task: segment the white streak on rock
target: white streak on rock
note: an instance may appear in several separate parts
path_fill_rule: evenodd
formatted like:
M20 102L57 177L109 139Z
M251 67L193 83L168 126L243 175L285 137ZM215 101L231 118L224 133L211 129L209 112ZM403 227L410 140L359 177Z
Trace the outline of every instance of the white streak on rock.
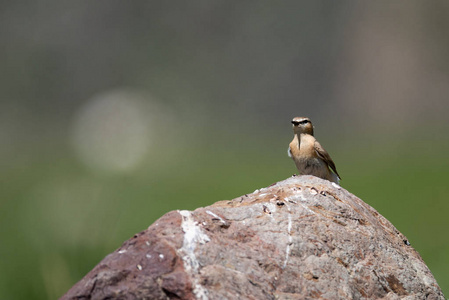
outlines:
M291 245L293 240L291 233L292 226L292 222L291 211L289 206L286 202L285 204L289 212L288 219L287 231L288 235L288 242L286 248L286 252L285 259L283 265L283 269L285 268L288 262L289 257L291 249L290 248Z
M221 217L214 213L208 210L205 212L207 213L215 218L219 219L222 223L226 223Z
M315 214L315 212L313 211L307 206L300 202L298 203L308 212L312 214ZM302 192L299 195L300 199L303 201L307 201L307 200Z
M301 203L300 204L305 210L311 214L315 214L315 212L310 209L310 208L305 205Z
M209 299L207 291L204 287L200 285L196 276L199 270L199 263L197 259L194 251L198 243L199 244L204 244L210 241L210 239L206 234L201 231L201 229L194 220L190 211L182 210L183 211L178 211L182 217L182 222L181 226L184 233L183 245L179 250L186 271L191 273L194 289L193 287L193 292L197 299L205 300Z

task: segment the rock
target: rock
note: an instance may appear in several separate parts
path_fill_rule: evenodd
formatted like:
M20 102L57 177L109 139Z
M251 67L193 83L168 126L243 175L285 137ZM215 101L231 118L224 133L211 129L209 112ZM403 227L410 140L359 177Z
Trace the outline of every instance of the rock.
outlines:
M295 176L231 201L220 201L210 206L192 211L172 211L163 216L148 228L127 241L117 250L105 258L79 282L72 287L61 299L312 299L445 299L433 276L419 255L410 245L406 237L374 209L341 187L328 181L312 176Z

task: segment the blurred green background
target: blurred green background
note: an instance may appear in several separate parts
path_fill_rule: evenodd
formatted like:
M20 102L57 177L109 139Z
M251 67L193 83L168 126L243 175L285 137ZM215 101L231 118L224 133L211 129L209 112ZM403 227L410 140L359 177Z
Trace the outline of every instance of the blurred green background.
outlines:
M314 121L316 136L332 156L343 179L342 186L374 207L404 233L429 266L445 294L449 294L448 175L449 157L448 113L449 77L449 2L445 1L188 1L21 1L3 0L0 5L0 161L1 165L0 216L0 299L53 299L61 296L109 253L134 234L145 229L166 212L177 209L192 209L239 196L291 176L296 170L286 151L292 136L290 120L295 116L308 116Z

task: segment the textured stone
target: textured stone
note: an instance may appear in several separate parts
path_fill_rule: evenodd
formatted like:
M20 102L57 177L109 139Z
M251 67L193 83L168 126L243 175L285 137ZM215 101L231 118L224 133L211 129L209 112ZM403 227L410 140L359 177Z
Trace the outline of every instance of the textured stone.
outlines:
M312 176L295 176L231 201L220 201L210 206L192 211L172 211L163 216L146 230L136 235L107 257L64 295L61 299L104 299L109 298L132 299L366 299L445 299L433 276L419 255L409 244L406 237L374 209L338 185Z

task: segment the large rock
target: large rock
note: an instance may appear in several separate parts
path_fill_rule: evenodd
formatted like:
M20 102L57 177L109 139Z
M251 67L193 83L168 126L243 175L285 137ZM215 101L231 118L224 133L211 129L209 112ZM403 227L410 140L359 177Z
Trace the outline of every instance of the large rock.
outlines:
M436 281L418 253L411 247L406 237L374 209L338 185L312 176L296 176L230 201L220 201L210 206L192 211L172 211L163 216L146 230L134 236L102 261L78 283L72 287L62 299L313 299L445 299Z

